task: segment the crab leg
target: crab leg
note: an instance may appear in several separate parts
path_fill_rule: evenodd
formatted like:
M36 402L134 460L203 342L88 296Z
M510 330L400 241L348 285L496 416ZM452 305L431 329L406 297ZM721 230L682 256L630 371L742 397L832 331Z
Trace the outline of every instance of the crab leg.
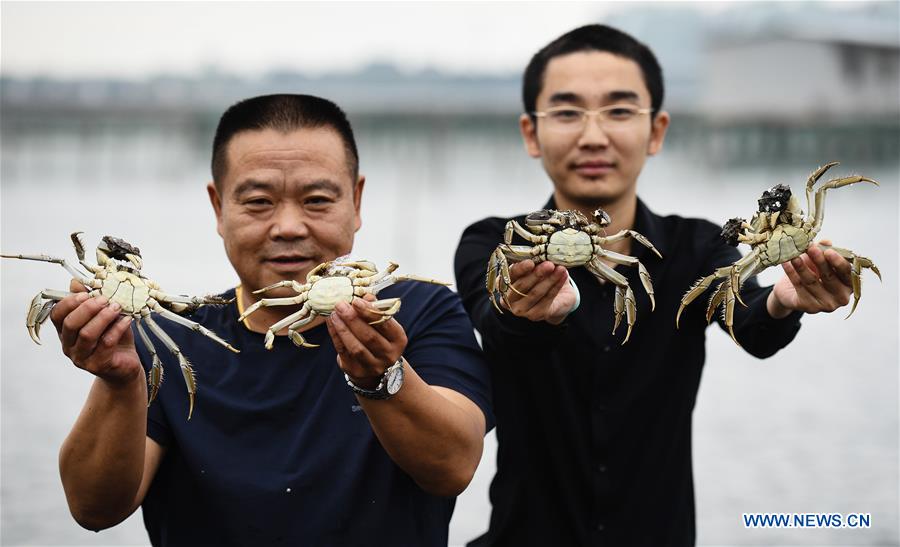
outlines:
M232 301L216 296L192 297L180 295L170 295L159 290L150 288L149 292L149 296L162 304L167 304L171 309L177 313L192 312L205 305L226 305Z
M505 225L504 242L509 246L512 242L512 236L513 232L530 242L536 244L542 244L547 242L547 236L543 236L530 233L517 222L515 220L511 220Z
M263 299L258 301L245 310L243 314L238 319L238 321L243 321L248 316L256 311L261 307L266 307L290 305L296 305L301 304L306 301L308 297L308 293L304 293L294 297Z
M295 292L299 293L307 291L311 286L311 284L301 284L294 280L284 280L252 292L254 295L263 293L276 288L285 287L291 287Z
M502 300L509 306L506 296L507 291L511 290L522 296L526 296L515 288L509 276L509 265L508 260L512 259L517 262L531 258L537 263L544 261L538 255L543 252L543 246L536 247L505 245L499 245L492 254L489 263L486 276L486 285L491 297L491 301L498 312L503 313L497 304L495 292L499 292ZM498 271L500 275L499 280L496 276Z
M28 307L26 318L26 327L31 338L34 342L40 345L39 332L42 325L45 322L57 301L61 300L72 293L50 289L45 289L35 295ZM42 304L42 300L50 300Z
M319 314L312 310L308 302L302 306L300 310L271 325L267 331L265 337L265 346L267 350L273 347L275 335L281 329L287 327L292 327L296 329L310 321ZM306 347L318 347L318 345L308 344L299 333L295 333L300 339L299 345Z
M595 236L591 239L594 239L594 243L603 246L608 243L623 240L629 237L634 239L652 251L660 258L662 258L661 254L645 236L633 230L623 230L608 237Z
M811 231L811 235L810 239L816 235L821 227L824 216L824 200L826 191L830 189L837 188L860 182L870 182L879 187L879 182L862 176L856 175L853 176L830 180L816 190L815 195L815 215L809 215L814 217L814 222Z
M143 309L142 318L150 329L177 358L188 390L189 398L189 407L188 420L190 420L194 405L196 389L196 381L193 369L189 361L182 353L180 349L171 338L153 319L149 311Z
M309 344L298 330L298 329L313 321L319 314L311 310L308 316L291 324L288 328L288 336L295 345L302 347L310 347L308 348L320 347L316 344Z
M708 325L710 323L717 307L722 303L729 288L727 282L725 281L719 284L709 301L706 313L706 319Z
M87 275L79 271L67 263L65 259L52 257L47 255L27 255L17 254L13 255L7 254L0 254L0 257L5 258L10 258L48 262L58 264L65 268L77 281L86 287L92 287L90 280Z
M97 274L105 269L98 265L92 265L85 260L85 249L83 241L81 237L82 232L74 232L70 236L80 264L91 273Z
M832 167L839 165L839 162L833 161L834 162L829 162L813 171L808 178L806 185L806 193L808 213L809 217L815 217L816 211L816 205L813 200L813 194L812 190L814 185L823 175L826 171Z
M401 303L400 298L391 298L387 299L379 300L370 303L373 307L373 312L382 315L382 317L369 323L371 325L376 325L388 320L400 309Z
M641 282L650 299L651 305L651 311L655 309L655 301L651 278L650 274L642 263L637 258L606 250L598 250L595 254L599 257L604 257L615 263L630 266L637 265Z
M750 276L744 276L743 272L747 266L757 261L758 254L758 250L754 250L745 256L733 264L732 264L729 275L731 283L731 288L737 300L742 306L746 307L746 305L740 297L740 288L744 281Z
M241 352L232 346L226 341L221 338L212 331L201 325L184 317L180 316L165 308L158 302L152 298L148 298L147 303L148 307L162 316L174 322L191 329L213 340L236 354Z
M683 297L676 316L676 328L679 327L680 316L685 307L691 303L695 299L707 290L716 279L729 277L731 266L717 268L714 273L702 278L698 279L695 283L686 293Z
M158 393L159 387L163 380L164 370L161 361L158 356L156 349L141 323L141 317L135 320L137 331L144 344L151 355L152 365L151 369L148 373L148 383L150 387L150 391L148 399L148 406L154 401Z
M627 332L622 344L626 343L630 337L636 314L636 306L633 292L624 276L595 257L593 260L585 264L586 268L597 277L608 280L617 285L614 307L615 315L615 321L612 333L614 334L620 324L623 313L626 315L627 327Z
M830 249L836 252L851 263L851 283L853 291L854 299L851 310L845 318L849 318L854 312L861 296L861 272L863 268L871 269L878 277L882 282L881 272L871 259L863 256L857 255L852 251L846 249L818 243L817 245L824 251Z

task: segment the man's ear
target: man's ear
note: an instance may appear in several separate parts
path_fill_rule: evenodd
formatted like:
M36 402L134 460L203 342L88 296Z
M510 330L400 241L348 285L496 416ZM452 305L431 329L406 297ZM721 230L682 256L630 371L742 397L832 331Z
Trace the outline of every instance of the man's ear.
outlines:
M221 198L215 185L213 182L209 182L207 186L207 190L210 201L216 215L217 231L221 238L222 235L222 214L221 216L222 207Z
M519 119L519 127L527 153L534 158L538 158L541 156L541 152L536 133L536 124L528 114L523 113Z
M354 194L353 196L355 212L355 227L354 232L358 231L361 227L362 223L360 211L361 209L361 201L365 183L365 176L360 175L354 188Z
M670 123L670 115L665 111L660 111L655 117L651 124L651 133L648 145L647 154L651 156L656 154L662 149L667 129Z

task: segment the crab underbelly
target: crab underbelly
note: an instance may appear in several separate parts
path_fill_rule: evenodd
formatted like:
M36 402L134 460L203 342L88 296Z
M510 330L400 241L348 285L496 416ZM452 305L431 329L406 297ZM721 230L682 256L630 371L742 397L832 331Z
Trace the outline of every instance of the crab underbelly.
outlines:
M353 298L353 288L351 279L346 277L331 277L321 279L315 282L308 293L308 301L311 308L321 315L330 315L333 311L336 304L341 301L349 303Z
M569 228L551 235L547 245L546 258L555 264L570 267L583 265L593 258L593 244L590 237L587 233Z
M121 313L125 314L138 315L141 309L145 308L150 297L149 288L142 279L129 273L120 271L114 273L105 279L100 290L101 295L121 306Z
M809 238L805 231L798 229L794 229L789 231L776 231L770 239L766 242L764 251L761 255L761 262L766 266L777 265L788 261L801 255L809 246Z

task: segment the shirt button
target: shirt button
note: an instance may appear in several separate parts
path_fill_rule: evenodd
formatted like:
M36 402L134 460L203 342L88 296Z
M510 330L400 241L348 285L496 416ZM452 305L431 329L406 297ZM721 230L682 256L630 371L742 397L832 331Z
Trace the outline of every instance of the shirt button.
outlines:
M598 522L596 525L596 529L598 532L602 532L605 528L604 524L602 522Z
M597 464L595 468L596 468L597 471L601 473L605 473L607 470L607 466L603 464Z
M605 346L604 346L602 351L605 352L609 352L611 350L611 346L607 345Z

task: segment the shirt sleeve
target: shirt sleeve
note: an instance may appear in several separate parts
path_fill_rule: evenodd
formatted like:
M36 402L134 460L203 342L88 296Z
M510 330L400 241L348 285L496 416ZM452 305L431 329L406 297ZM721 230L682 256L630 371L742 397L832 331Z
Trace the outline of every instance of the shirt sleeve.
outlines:
M520 345L523 339L539 342L544 346L551 345L561 338L559 334L568 327L566 319L557 326L544 322L536 322L516 316L509 312L499 313L490 301L485 282L488 261L496 246L503 241L503 220L498 218L490 218L469 226L464 232L457 249L454 263L458 290L464 306L481 336L484 347L501 348L506 344Z
M800 328L800 318L803 312L794 312L782 319L775 319L769 315L766 304L768 297L772 290L772 286L761 287L755 277L751 277L743 285L740 292L742 300L746 303L746 308L736 301L734 313L734 331L736 339L747 352L758 358L765 358L773 355L793 340ZM717 268L729 265L740 259L741 255L737 249L728 245L720 239L716 231L707 243L709 247L709 262L703 271L712 272ZM722 329L727 331L722 313L716 313L717 321Z
M467 397L480 407L485 417L487 432L495 426L492 407L490 373L483 354L475 338L473 328L457 294L444 287L415 287L416 283L412 283L412 290L404 296L401 312L408 311L399 319L407 333L408 341L404 356L417 373L426 383L451 389ZM411 295L418 293L417 297Z

